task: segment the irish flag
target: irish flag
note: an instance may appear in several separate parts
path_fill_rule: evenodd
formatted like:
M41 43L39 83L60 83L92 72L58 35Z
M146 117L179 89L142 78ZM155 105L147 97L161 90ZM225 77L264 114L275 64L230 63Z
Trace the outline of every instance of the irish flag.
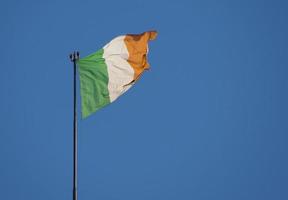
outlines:
M149 31L141 34L129 34L116 37L101 49L94 53L84 58L82 58L77 61L80 78L81 108L82 106L82 117L85 118L94 112L117 99L121 95L125 92L137 81L144 71L148 69L149 65L147 60L148 46L148 41L155 39L157 35L157 31Z

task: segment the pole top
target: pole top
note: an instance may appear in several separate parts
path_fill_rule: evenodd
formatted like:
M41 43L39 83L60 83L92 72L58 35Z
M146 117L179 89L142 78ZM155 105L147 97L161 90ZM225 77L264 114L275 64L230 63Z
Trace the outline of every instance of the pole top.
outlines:
M71 62L75 62L75 61L79 60L80 56L79 52L77 51L75 51L69 55Z

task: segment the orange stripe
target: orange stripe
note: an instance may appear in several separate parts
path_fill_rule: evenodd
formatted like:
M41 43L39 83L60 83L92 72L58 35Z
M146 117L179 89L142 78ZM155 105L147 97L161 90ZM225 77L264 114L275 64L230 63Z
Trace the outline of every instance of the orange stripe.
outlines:
M157 31L150 31L140 34L127 34L125 37L124 41L129 53L128 63L131 65L134 70L134 81L137 80L144 71L145 70L149 69L149 64L147 60L148 41L153 40L155 39L157 35Z

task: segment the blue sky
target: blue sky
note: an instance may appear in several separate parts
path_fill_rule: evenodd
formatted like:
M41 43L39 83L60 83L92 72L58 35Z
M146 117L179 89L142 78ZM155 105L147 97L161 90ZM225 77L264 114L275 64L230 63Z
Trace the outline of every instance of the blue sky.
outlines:
M27 199L32 200L57 200L72 199L72 130L73 110L72 93L73 69L67 55L74 50L79 50L82 57L96 51L116 36L127 33L137 33L156 28L159 33L157 40L151 42L149 60L152 69L144 74L139 82L117 101L87 119L79 122L79 200L157 200L192 200L223 200L288 199L288 161L287 157L288 109L288 90L287 67L288 38L287 17L288 2L284 1L223 1L159 1L153 0L91 1L33 1L5 0L0 2L0 68L0 193L2 199L11 200Z

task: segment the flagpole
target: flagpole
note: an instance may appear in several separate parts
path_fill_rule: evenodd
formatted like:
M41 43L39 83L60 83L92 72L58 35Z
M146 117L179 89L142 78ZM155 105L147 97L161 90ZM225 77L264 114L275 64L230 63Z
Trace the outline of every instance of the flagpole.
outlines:
M77 190L78 186L78 141L77 122L77 103L76 76L77 73L76 62L79 58L79 52L75 52L72 54L70 54L70 59L73 63L73 68L74 73L73 77L73 109L74 113L73 124L73 200L78 200L78 194Z

